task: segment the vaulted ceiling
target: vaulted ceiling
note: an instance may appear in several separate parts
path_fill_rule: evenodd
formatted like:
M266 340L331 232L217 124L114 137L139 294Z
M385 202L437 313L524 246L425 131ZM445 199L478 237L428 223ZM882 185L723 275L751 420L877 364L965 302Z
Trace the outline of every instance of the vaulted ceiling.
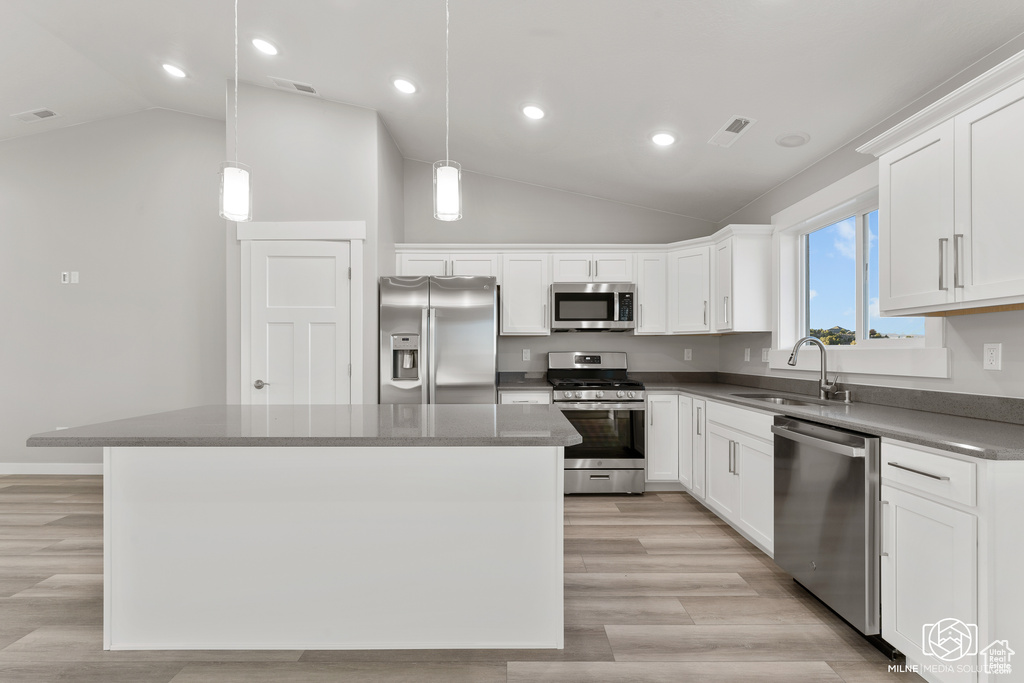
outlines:
M450 156L470 171L572 191L716 222L870 129L1024 31L1024 3L1018 0L450 0ZM232 0L3 0L0 5L1 140L156 107L221 119L225 117L224 85L233 74ZM405 158L431 162L444 157L445 5L443 0L240 0L240 80L271 88L271 76L312 84L322 98L377 109ZM730 148L708 145L708 141L732 116L757 120ZM9 116L43 107L61 116L26 124ZM271 58L256 51L250 41L258 35L277 44L281 54ZM780 147L777 137L804 132L811 140L801 147ZM672 132L677 142L665 148L651 144L652 133ZM537 122L520 112L525 103L541 106L548 114ZM391 84L399 76L419 87L414 95L401 94ZM188 77L172 79L160 68L165 61L182 67Z

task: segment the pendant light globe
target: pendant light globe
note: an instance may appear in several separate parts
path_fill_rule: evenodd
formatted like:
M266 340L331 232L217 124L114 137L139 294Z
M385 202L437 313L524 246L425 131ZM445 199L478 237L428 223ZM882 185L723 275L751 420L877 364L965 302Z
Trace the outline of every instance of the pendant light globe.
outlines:
M249 166L238 162L238 0L234 1L234 161L222 162L220 174L220 216L225 219L237 222L252 221L252 198Z
M446 18L445 63L445 151L446 155L444 160L438 161L433 164L433 180L434 218L443 221L456 221L462 219L461 202L461 165L451 160L448 155L450 122L449 89L449 28L450 20L448 0L445 0Z

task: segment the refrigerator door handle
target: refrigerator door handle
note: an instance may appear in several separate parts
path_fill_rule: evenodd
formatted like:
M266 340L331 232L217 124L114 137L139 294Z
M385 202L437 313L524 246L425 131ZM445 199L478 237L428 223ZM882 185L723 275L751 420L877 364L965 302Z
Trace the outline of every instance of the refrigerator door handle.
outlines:
M427 402L432 403L436 402L436 337L437 315L436 308L431 307L427 309L428 324L428 367L429 393Z
M429 374L432 363L425 352L427 349L421 348L420 353L421 373L420 377L421 389L421 403L426 404L430 402L430 397L428 388L429 382ZM422 347L423 340L428 340L428 337L430 329L429 309L424 307L421 311L421 321L420 338ZM428 349L430 345L428 341Z

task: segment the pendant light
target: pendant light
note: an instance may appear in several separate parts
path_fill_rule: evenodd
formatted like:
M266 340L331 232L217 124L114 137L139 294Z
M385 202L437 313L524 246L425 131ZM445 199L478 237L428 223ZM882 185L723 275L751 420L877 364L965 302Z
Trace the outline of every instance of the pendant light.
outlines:
M456 221L462 219L461 204L461 165L449 159L449 25L450 21L448 4L448 0L445 0L446 18L445 73L446 78L445 99L446 110L445 115L446 132L445 147L446 155L444 160L433 163L434 207L434 217L439 220L446 221Z
M238 162L238 0L234 0L234 7L234 161L226 161L221 165L220 182L220 216L228 220L239 222L244 222L252 220L252 203L250 175L250 167Z

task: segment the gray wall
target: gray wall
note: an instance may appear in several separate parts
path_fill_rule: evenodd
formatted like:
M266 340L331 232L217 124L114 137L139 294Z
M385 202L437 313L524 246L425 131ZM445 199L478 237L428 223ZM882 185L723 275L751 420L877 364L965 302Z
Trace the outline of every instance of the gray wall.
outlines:
M637 336L630 334L606 332L589 333L557 333L544 337L498 337L498 370L504 372L544 372L547 367L547 352L552 351L623 351L627 353L629 370L641 372L712 372L718 369L719 343L715 336ZM522 349L530 349L531 361L522 361ZM683 361L685 349L691 349L692 361Z
M406 159L405 164L405 243L577 243L586 244L609 243L665 243L708 235L714 231L714 224L710 222L534 185L463 171L463 219L455 222L444 222L433 219L432 164Z
M363 353L368 367L376 367L377 341L376 325L378 261L394 264L393 237L400 233L400 214L396 197L398 178L396 149L375 111L363 108L242 83L239 94L239 161L252 167L253 221L365 220L367 232L364 256L364 310ZM226 396L229 402L239 401L240 295L240 245L231 235L227 245L227 274L226 298L228 311ZM363 402L376 403L378 391L374 373L364 373ZM233 157L233 118L229 115L226 122L228 159ZM379 210L387 210L383 250L379 248ZM383 179L386 187L378 193Z
M24 442L29 434L71 426L222 401L225 370L224 345L224 223L217 214L217 174L224 147L223 122L162 110L151 110L0 143L0 291L0 319L4 320L0 358L3 398L0 413L0 469L7 463L100 463L101 449L26 448ZM80 285L60 285L60 271L80 271Z

